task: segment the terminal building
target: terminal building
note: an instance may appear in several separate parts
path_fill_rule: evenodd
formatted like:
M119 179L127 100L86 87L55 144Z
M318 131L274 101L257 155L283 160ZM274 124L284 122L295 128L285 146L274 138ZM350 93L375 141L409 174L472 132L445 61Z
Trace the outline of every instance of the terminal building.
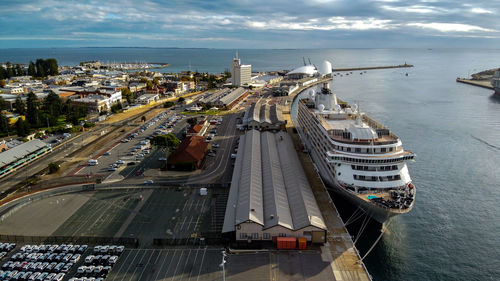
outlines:
M11 172L38 158L46 153L51 151L51 146L37 139L35 139L24 143L23 143L10 149L0 153L0 178L5 176Z
M237 53L236 52L236 56L233 60L232 63L231 74L232 84L233 86L237 86L239 87L245 85L250 85L251 81L251 65L242 65Z
M252 243L272 242L279 237L290 237L303 238L312 243L325 243L327 228L303 169L295 152L290 136L284 132L273 133L254 130L249 130L240 139L227 204L222 232L233 237L237 242Z
M243 129L270 130L285 130L286 120L283 118L281 106L276 104L270 105L261 101L253 104L246 109L242 122Z

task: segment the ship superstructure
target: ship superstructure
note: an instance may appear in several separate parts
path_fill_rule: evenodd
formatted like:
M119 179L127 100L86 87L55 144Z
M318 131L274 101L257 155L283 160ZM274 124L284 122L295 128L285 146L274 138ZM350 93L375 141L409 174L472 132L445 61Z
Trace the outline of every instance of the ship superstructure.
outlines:
M297 124L299 133L303 141L328 188L360 208L377 221L382 223L392 216L410 211L413 207L416 191L410 177L406 162L414 160L414 153L403 149L401 140L388 129L382 125L361 112L357 105L352 107L346 103L339 102L326 83L319 93L310 92L309 97L298 101Z

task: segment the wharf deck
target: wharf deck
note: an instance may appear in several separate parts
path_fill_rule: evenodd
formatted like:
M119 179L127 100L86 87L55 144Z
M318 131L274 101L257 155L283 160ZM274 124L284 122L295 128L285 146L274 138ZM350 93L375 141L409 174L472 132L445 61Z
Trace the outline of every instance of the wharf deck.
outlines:
M303 167L315 197L328 229L327 242L322 248L322 255L323 259L329 261L336 280L346 280L367 281L372 280L365 266L359 263L360 257L344 224L324 185L314 167L314 165L309 155L300 151L301 143L298 134L292 132L294 127L290 114L282 114L287 121L287 131L291 136Z

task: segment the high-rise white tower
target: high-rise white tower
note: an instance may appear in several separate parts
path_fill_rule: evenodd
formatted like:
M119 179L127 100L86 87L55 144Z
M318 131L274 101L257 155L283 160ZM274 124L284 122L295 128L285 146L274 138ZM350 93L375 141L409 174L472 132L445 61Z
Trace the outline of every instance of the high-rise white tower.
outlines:
M231 69L231 73L232 79L231 77L232 85L235 86L241 86L246 84L247 85L251 83L251 65L243 65L242 66L241 61L238 57L238 52L236 52L236 55L232 62Z

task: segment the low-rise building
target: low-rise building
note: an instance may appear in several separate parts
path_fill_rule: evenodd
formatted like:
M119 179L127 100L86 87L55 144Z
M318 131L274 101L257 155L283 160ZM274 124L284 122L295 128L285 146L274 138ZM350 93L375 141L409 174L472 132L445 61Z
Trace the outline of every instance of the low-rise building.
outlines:
M270 105L261 101L251 105L251 106L246 109L242 122L243 127L247 129L266 130L285 130L286 121L282 114L282 109L280 105L274 104Z
M37 139L35 139L18 145L0 153L0 178L10 173L23 166L44 154L51 151L51 146Z
M147 104L158 101L159 99L159 95L157 94L144 94L140 96L136 99L137 104L138 103L143 104Z
M202 136L195 136L187 136L174 152L170 156L167 161L167 165L168 169L177 170L194 170L199 168L205 156L207 150L208 144Z

